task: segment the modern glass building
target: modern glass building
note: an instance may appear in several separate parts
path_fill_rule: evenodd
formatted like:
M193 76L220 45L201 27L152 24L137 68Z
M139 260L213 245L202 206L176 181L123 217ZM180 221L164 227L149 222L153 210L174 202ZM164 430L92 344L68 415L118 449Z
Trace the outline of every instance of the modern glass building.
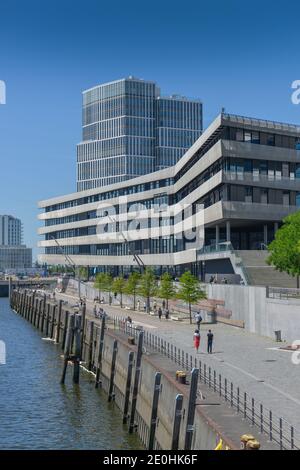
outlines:
M191 100L178 96L173 96L166 98L160 97L160 91L155 82L130 77L128 78L97 86L83 92L83 139L77 148L77 190L81 191L116 183L152 172L175 164L200 135L202 131L202 103L198 100Z
M267 254L265 248L273 239L284 217L300 209L300 126L238 116L223 113L218 116L175 165L164 169L104 188L87 190L43 201L39 204L44 212L38 216L45 224L38 231L45 239L38 245L46 250L38 257L41 262L51 264L64 264L64 254L71 255L74 264L100 270L111 270L116 274L129 271L138 266L133 254L139 255L145 266L152 266L160 273L167 269L177 275L189 268L204 279L208 275L217 273L238 276L246 283L255 283L244 273L242 260L250 259L248 273L253 267L256 256L259 261ZM259 272L265 273L271 268L260 265ZM191 238L192 232L198 235L196 239ZM59 241L59 248L53 237Z

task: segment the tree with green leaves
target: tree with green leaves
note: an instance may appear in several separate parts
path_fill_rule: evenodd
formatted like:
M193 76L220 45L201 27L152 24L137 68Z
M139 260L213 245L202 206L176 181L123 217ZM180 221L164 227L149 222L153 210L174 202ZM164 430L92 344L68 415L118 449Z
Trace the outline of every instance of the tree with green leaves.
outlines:
M268 246L268 250L270 254L267 260L268 264L274 266L278 271L285 272L292 276L296 276L297 280L297 286L299 289L300 263L300 211L299 211L286 217L283 221L283 225L276 231L275 238Z
M99 302L101 299L101 292L107 291L110 283L111 286L112 281L111 277L109 274L105 273L98 273L95 280L94 285L95 288L98 289L99 293Z
M127 294L132 295L133 297L133 309L136 310L136 295L137 295L140 283L141 277L140 273L139 273L135 271L129 275L125 290Z
M140 295L146 298L146 309L147 313L150 313L150 299L157 294L158 289L157 286L157 281L154 274L153 270L149 267L147 267L143 273L141 277L139 289L138 291Z
M77 271L79 279L82 280L88 280L88 268L84 266L80 266Z
M168 303L170 299L172 299L176 297L176 291L171 275L166 272L162 275L158 292L158 296L166 301L166 306L168 310L169 303Z
M188 304L189 308L189 312L190 324L192 323L192 315L191 306L196 303L200 300L206 298L206 293L201 288L198 279L189 271L185 271L182 275L179 280L179 290L177 294L177 298L182 300Z
M123 294L125 293L126 289L126 283L127 285L125 278L122 276L120 276L114 279L112 287L113 291L119 294L120 294L120 303L121 309L123 306Z

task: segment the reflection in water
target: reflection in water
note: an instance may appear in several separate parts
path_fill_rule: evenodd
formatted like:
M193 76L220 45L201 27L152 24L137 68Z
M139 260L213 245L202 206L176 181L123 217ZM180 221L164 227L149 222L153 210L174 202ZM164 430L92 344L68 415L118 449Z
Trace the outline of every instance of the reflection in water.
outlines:
M26 321L10 310L8 299L0 299L0 339L6 342L7 357L5 365L0 364L0 449L139 449L141 445L137 437L128 434L127 428L123 426L120 410L113 404L107 404L107 396L102 390L95 390L92 376L81 371L80 385L72 385L70 369L68 370L66 384L60 386L60 378L62 366L61 347L50 342L41 340L40 333Z

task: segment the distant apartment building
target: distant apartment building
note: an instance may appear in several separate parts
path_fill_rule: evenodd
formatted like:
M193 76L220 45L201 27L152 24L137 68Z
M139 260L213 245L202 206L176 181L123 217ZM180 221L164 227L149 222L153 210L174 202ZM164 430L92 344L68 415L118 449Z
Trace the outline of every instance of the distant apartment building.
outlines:
M176 95L165 97L160 96L160 91L155 82L131 77L100 85L83 92L83 130L82 141L77 148L77 190L82 191L117 183L175 165L176 163L201 134L203 126L202 119L202 104L200 100L195 100Z
M25 246L27 245L22 244L23 240L23 229L21 220L10 215L0 215L0 273L10 269L19 270L32 267L32 249Z
M24 244L19 246L0 246L0 272L5 272L9 270L12 270L16 272L24 270L28 268L32 268L32 248L27 248Z
M21 245L23 236L22 228L22 224L21 220L10 215L0 215L0 245L12 246L13 245Z

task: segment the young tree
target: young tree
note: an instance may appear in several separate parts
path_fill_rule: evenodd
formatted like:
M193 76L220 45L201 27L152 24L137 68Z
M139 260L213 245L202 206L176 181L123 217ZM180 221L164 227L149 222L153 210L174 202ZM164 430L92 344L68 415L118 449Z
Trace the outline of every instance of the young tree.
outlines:
M147 267L143 274L142 274L140 283L139 292L140 295L146 298L146 309L147 313L150 313L150 301L151 297L155 296L157 292L157 282L153 271L151 268Z
M198 279L188 271L187 271L182 274L179 280L179 290L176 297L187 303L189 307L190 324L192 323L192 319L191 306L197 302L201 299L206 299L206 294L201 288Z
M126 287L126 281L123 276L121 276L114 279L112 287L114 291L115 292L120 294L120 303L121 309L123 306L123 302L122 304L123 298L123 293L125 293Z
M166 300L166 305L168 309L168 305L169 300L176 297L176 292L172 278L170 274L166 272L162 275L160 284L158 292L159 297L165 300Z
M299 289L300 263L300 211L290 215L284 219L282 227L278 229L275 235L275 239L269 244L268 249L270 255L267 260L268 264L273 265L276 269L297 277L297 286Z
M96 276L95 283L94 281L94 286L99 292L99 302L101 299L101 291L105 291L106 290L107 282L107 274L105 273L98 273Z
M84 266L80 266L78 269L78 273L79 279L84 280L88 280L88 268Z
M133 295L133 309L136 310L136 296L138 292L141 277L140 273L136 272L132 272L129 277L126 285L126 289L125 290L127 294L132 295Z

